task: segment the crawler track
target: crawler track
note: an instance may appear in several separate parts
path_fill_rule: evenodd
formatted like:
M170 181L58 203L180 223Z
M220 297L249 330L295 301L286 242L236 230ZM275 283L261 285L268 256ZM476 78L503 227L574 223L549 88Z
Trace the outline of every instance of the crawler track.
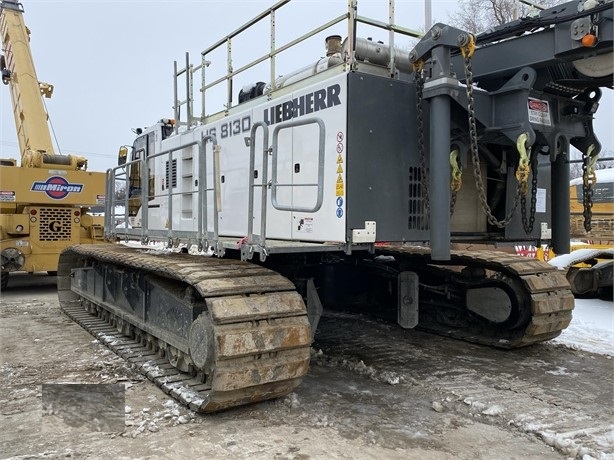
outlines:
M63 311L117 353L135 364L140 371L164 391L192 409L201 412L212 412L288 394L299 385L309 366L311 335L303 301L289 280L268 269L237 261L132 249L117 245L73 246L62 253L58 273L58 294ZM170 286L168 297L177 297L179 306L164 311L156 319L154 304L166 302L166 292L154 291L152 279L160 286ZM186 315L190 315L183 326L177 322ZM178 285L182 286L181 292L172 291ZM146 310L138 311L143 304L149 305ZM173 335L179 328L184 334Z
M505 277L514 283L517 298L523 308L530 310L527 320L522 324L510 329L499 328L490 324L475 322L456 327L451 323L443 324L436 321L436 315L430 314L437 311L435 306L430 313L428 305L423 309L427 314L423 316L422 301L418 328L468 341L501 348L517 348L552 339L559 335L570 323L574 306L574 298L564 273L553 266L541 261L496 251L486 251L456 250L451 252L451 260L447 262L431 261L429 248L410 246L405 247L387 246L378 246L378 254L390 255L410 266L430 264L444 265L448 267L480 267Z
M308 371L311 337L305 306L292 281L265 267L239 261L129 248L118 245L80 245L62 252L58 274L58 289L60 304L65 313L117 353L132 363L155 384L193 410L211 412L284 395L294 390ZM394 256L402 270L415 270L428 282L436 271L438 281L448 278L453 281L461 268L481 268L512 286L521 319L510 326L481 320L457 304L459 295L446 301L430 298L428 289L420 293L419 329L499 348L517 348L554 338L570 324L574 299L564 274L554 267L539 261L493 251L453 251L449 262L431 261L429 248L416 247L378 246L376 254ZM463 290L451 281L450 292Z

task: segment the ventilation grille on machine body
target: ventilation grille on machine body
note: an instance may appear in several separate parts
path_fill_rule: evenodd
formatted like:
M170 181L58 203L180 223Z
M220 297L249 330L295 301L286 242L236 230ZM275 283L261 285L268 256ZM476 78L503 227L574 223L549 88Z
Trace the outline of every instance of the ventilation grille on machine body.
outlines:
M174 188L177 187L177 159L172 159L172 163L166 162L166 187Z
M422 185L422 171L420 167L412 166L409 169L409 185L408 208L408 230L429 230L429 218L425 211L425 202Z
M59 208L52 207L48 208L39 208L39 235L40 241L71 241L72 216L72 210L69 208Z

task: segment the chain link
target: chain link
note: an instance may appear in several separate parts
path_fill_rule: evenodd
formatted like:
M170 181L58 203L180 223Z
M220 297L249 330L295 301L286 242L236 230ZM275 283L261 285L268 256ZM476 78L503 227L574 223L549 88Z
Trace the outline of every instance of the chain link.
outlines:
M505 227L512 219L513 215L517 208L520 200L520 186L518 182L513 205L509 213L504 219L500 221L493 215L490 207L487 202L486 193L481 173L478 146L477 126L476 121L473 92L473 78L471 58L469 53L463 53L464 61L464 67L466 78L466 90L468 102L470 142L470 149L473 167L474 167L476 183L480 203L487 217L488 222L492 225L501 228Z
M466 78L466 91L468 102L470 145L471 156L480 203L490 224L499 228L505 227L512 219L522 196L523 224L526 232L530 233L534 227L535 216L537 185L537 175L535 170L532 177L531 214L527 223L526 215L526 198L528 178L531 170L524 146L525 138L519 137L518 141L520 157L518 168L516 172L517 184L514 201L509 213L503 220L499 220L494 216L488 203L480 166L477 129L473 91L473 78L471 57L475 48L475 41L471 35L469 43L461 48ZM414 70L417 92L416 103L421 176L420 181L423 197L424 215L428 215L430 210L429 191L429 181L426 166L426 156L424 136L424 123L422 103L425 79L423 71L423 61L414 64ZM452 170L451 187L450 216L453 213L461 183L458 165L454 164L451 153L451 164Z
M424 122L422 102L423 102L423 94L425 78L423 71L423 62L419 61L414 67L417 95L416 101L418 138L420 157L420 182L423 196L424 216L428 216L430 212L429 181L426 165L426 152L424 136ZM451 155L450 161L451 165L451 187L450 216L454 215L453 214L457 198L457 193L460 189L461 185L461 172L458 163L458 151L454 151ZM454 152L456 152L454 159L452 156ZM426 224L421 228L427 228Z
M424 136L424 123L422 101L423 103L423 94L425 79L423 69L423 60L414 64L414 69L416 85L416 100L417 122L418 137L420 160L420 182L423 199L423 218L426 222L427 217L430 213L429 186L429 180L426 167L426 152ZM427 229L427 224L423 222L422 229Z
M533 230L535 221L535 217L537 197L537 153L532 154L530 164L530 170L532 171L531 190L531 201L530 214L528 219L526 213L526 194L521 194L521 214L523 226L526 234L529 235Z
M451 188L450 215L451 216L453 215L456 202L457 198L457 194L460 190L462 185L462 173L460 168L459 155L458 150L453 150L450 154L451 178L450 188Z
M592 143L588 148L586 152L583 152L582 160L583 160L582 166L583 172L583 207L584 227L587 233L592 230L592 208L593 204L592 200L593 194L593 186L596 181L595 166L598 154L592 154L595 148Z

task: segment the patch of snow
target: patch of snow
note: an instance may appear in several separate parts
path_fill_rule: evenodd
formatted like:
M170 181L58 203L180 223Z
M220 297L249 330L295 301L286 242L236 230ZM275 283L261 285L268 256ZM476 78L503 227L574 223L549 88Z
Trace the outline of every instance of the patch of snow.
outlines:
M380 371L371 366L366 365L362 360L358 361L350 360L343 358L334 357L332 358L324 354L321 349L317 350L311 349L311 360L314 365L331 365L335 367L341 367L352 371L360 375L366 376L375 381L380 382L387 383L391 385L396 385L402 382L406 382L406 378L399 376L396 372L388 371Z
M389 371L385 371L383 372L382 372L379 378L382 381L391 385L396 385L400 383L400 379L399 375L394 372Z
M565 269L570 266L585 260L588 260L597 257L601 254L607 252L612 252L612 250L595 249L587 248L584 248L575 250L568 254L562 254L553 258L547 262L561 270Z
M168 242L156 241L151 241L146 244L143 244L138 241L123 241L119 243L130 248L141 249L145 254L162 255L172 253L178 253L185 249L190 255L198 255L210 257L215 253L211 248L206 248L200 252L198 249L198 245L194 244L180 244L176 247L168 247Z
M539 435L546 444L551 446L568 456L575 458L581 458L584 460L592 459L597 460L610 460L614 458L611 454L602 452L596 452L576 442L572 437L580 433L558 433L547 430L536 430L535 433Z
M546 371L547 374L556 375L566 375L575 376L578 374L576 373L571 373L567 372L567 368L559 366L558 365L556 370L554 370Z
M148 372L161 373L161 369L155 364L150 363L152 362L145 362L144 364L143 362L142 369L146 372Z
M175 409L179 406L178 405L174 400L169 399L163 403L163 406L168 409Z
M482 412L487 410L488 409L488 405L484 403L479 401L475 401L471 398L466 398L462 401L473 409L479 412Z
M551 343L563 345L573 349L577 349L603 355L614 356L614 303L611 301L607 301L596 299L576 299L573 314L573 318L568 328L562 331L560 336L550 342Z
M603 169L595 170L596 180L597 183L601 183L614 182L614 168L607 168ZM571 186L575 185L579 185L583 183L583 177L579 177L571 180L570 183Z
M445 408L444 407L440 402L436 401L435 400L432 404L432 409L439 413L440 413L444 412Z
M485 415L493 416L497 416L503 413L505 409L503 406L497 405L495 404L482 411L482 414Z
M294 409L298 407L300 407L300 402L297 394L293 392L285 397L283 400L283 404L292 409Z

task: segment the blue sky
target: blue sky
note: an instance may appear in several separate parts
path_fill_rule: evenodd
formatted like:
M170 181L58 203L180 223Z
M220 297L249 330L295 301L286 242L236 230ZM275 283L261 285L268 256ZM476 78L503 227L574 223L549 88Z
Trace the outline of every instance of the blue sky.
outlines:
M196 62L200 59L200 52L274 3L260 0L244 1L100 1L58 1L24 0L25 20L32 33L31 46L39 80L55 85L54 96L46 102L56 136L62 153L76 153L88 157L91 170L103 170L115 165L118 147L125 144L131 144L134 138L131 128L146 126L164 117L172 117L173 91L172 73L174 59L184 63L186 50ZM347 7L346 0L324 1L295 0L280 11L277 18L278 44L297 36L345 12ZM7 87L0 89L0 142L1 156L18 158L19 154ZM242 42L237 42L233 50L235 69L265 51L268 44L268 23L264 22L257 36L249 36ZM282 56L278 63L278 74L286 73L317 61L325 52L319 42ZM397 0L395 14L397 24L412 29L422 29L424 21L424 1ZM611 121L614 117L611 91L605 89L604 102L596 118L596 131L606 151L614 149ZM388 2L384 0L358 0L358 14L388 20ZM433 22L446 22L457 7L457 2L432 0ZM211 71L225 68L225 56L215 56ZM326 34L348 35L339 25ZM399 38L397 43L408 50L410 41ZM365 34L387 41L387 33L379 38L370 30L365 30ZM242 85L250 81L238 80L235 85L235 96ZM268 81L268 74L263 70L259 80Z

